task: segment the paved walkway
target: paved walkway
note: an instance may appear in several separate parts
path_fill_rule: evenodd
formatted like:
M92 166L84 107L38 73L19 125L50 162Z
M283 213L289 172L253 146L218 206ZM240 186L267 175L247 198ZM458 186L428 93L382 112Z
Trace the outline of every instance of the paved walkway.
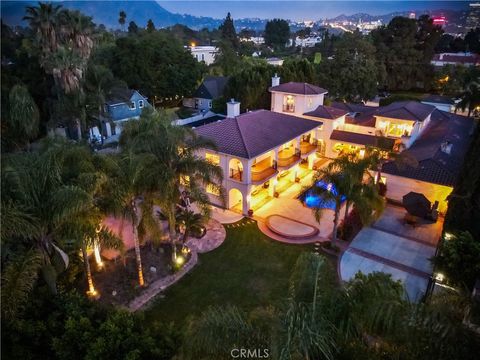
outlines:
M401 208L389 205L380 219L374 224L361 230L343 254L339 263L339 270L342 280L347 281L352 278L360 271L366 274L377 271L391 274L393 279L402 281L409 299L413 301L419 300L424 293L433 270L430 258L435 254L435 247L439 234L437 230L440 224L425 224L420 227L413 228L408 225L404 225L402 220Z

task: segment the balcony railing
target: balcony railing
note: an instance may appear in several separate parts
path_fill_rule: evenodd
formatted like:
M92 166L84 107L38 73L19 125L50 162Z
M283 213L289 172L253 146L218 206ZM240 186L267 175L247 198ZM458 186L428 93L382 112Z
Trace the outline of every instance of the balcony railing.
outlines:
M284 150L280 152L279 153L278 159L277 163L278 167L288 167L294 164L300 160L300 157L301 153L300 149L296 149L295 151L291 150Z
M316 150L317 149L317 145L313 144L311 144L308 142L302 142L300 145L301 154L303 155L308 154Z
M295 112L295 105L291 104L292 105L283 105L283 112L293 112L291 113Z
M230 178L241 182L243 178L243 171L238 170L230 169Z
M268 167L258 171L254 171L252 168L251 178L252 182L259 182L265 180L266 180L271 177L278 172L277 171L277 170L272 167Z

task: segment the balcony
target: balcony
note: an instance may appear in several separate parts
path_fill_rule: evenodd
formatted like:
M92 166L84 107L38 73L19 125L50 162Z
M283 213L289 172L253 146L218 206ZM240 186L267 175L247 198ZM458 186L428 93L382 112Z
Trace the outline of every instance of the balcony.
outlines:
M300 147L301 156L302 155L307 155L317 150L317 145L313 144L311 144L308 142L301 142Z
M239 170L230 169L230 174L229 178L237 181L242 182L243 180L243 171Z
M283 105L283 112L285 112L294 113L295 111L295 105L291 104L285 104L287 105Z
M290 149L285 149L280 151L278 154L278 161L277 163L278 167L284 168L288 168L294 165L300 161L301 160L300 155L300 150L296 150L293 148L288 148Z
M261 183L267 180L279 172L271 165L272 161L270 157L268 158L263 160L259 162L252 166L251 171L251 179L252 183Z

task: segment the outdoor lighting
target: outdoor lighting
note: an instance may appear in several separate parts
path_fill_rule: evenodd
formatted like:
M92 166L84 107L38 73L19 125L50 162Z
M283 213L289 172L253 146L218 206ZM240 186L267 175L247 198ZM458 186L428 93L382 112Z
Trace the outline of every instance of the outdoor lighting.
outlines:
M362 160L364 157L365 153L365 149L361 149L359 152L359 156Z
M194 43L193 41L191 44L191 47L195 47L196 45L195 41Z
M435 280L439 282L443 282L445 278L445 277L442 273L439 273L435 274Z
M453 234L446 232L444 235L444 239L447 240L451 240L453 238Z
M86 295L92 298L97 298L99 294L98 291L97 292L94 288L93 290L90 290L86 292L88 294Z
M94 254L96 262L98 268L101 269L103 268L104 264L101 258L100 252L100 248L98 244L96 244L94 248Z
M184 264L185 260L186 259L182 256L177 256L177 258L175 260L176 264L181 266L182 265Z

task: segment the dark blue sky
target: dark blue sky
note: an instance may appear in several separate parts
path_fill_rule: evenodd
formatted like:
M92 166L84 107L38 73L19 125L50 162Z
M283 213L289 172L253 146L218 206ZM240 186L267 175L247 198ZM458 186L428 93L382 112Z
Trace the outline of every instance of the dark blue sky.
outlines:
M311 19L315 20L334 17L343 14L349 15L360 12L375 15L380 15L398 11L416 11L428 9L432 10L439 9L467 9L469 2L465 1L379 1L306 1L255 1L250 0L236 1L231 0L205 1L158 1L164 8L172 12L200 16L209 16L217 18L223 18L229 10L234 18L254 17L265 18L272 18L277 17L295 20Z

